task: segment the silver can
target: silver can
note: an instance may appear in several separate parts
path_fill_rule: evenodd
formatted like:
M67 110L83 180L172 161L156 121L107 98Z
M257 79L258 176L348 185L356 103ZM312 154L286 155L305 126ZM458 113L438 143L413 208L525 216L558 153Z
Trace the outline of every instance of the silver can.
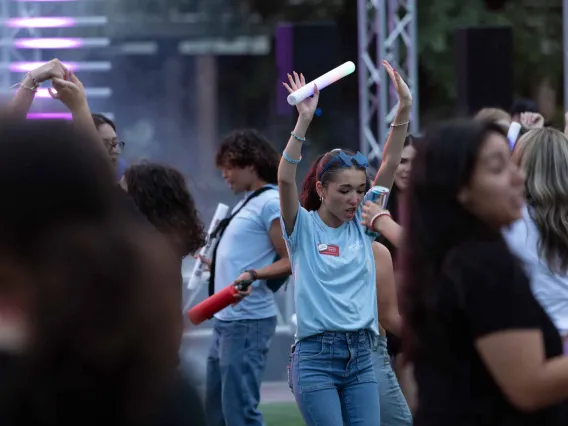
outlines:
M369 200L381 206L381 208L386 209L387 201L388 203L388 198L390 191L388 188L381 186L373 186L370 191L371 193Z

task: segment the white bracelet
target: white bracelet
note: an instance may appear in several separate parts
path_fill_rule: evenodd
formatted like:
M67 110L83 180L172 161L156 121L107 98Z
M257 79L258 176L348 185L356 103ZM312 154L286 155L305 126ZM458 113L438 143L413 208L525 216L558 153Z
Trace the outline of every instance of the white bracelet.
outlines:
M396 124L394 123L395 122L391 123L390 127L395 128L393 127L398 127L403 126L409 124L409 121L407 121L405 122Z
M382 216L388 216L392 218L392 216L389 211L385 210L384 210L374 215L369 223L369 228L374 231L376 231L374 227L374 224L377 219Z

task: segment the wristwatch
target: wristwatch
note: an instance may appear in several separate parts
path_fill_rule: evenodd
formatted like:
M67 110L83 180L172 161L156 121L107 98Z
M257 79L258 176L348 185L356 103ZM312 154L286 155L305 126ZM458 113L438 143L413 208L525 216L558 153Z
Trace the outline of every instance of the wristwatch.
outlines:
M251 279L253 282L257 280L258 280L258 275L256 271L254 270L247 270L243 272L245 272L249 273L251 275Z

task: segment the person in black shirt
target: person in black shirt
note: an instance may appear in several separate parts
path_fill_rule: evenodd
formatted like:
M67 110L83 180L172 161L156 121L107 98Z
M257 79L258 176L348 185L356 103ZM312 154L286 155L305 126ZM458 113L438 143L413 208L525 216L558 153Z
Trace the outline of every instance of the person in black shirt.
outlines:
M567 424L566 403L568 396L568 359L563 357L561 339L553 324L532 295L527 277L508 249L499 230L522 216L524 176L510 160L510 153L506 136L498 125L484 122L456 121L440 125L427 134L424 142L418 146L408 190L404 200L403 226L405 235L402 252L404 339L405 353L414 364L418 391L418 408L415 414L415 426L558 426Z

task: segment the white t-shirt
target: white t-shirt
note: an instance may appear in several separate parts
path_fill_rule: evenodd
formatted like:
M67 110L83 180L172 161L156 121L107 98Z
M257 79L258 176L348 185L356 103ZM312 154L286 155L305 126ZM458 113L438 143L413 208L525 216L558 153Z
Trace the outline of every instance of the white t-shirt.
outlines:
M538 230L526 206L523 210L523 218L517 221L509 228L504 230L503 234L511 250L523 263L526 272L529 277L533 294L550 317L562 336L568 335L568 275L560 275L551 271L545 260L539 257L538 244L540 237Z

